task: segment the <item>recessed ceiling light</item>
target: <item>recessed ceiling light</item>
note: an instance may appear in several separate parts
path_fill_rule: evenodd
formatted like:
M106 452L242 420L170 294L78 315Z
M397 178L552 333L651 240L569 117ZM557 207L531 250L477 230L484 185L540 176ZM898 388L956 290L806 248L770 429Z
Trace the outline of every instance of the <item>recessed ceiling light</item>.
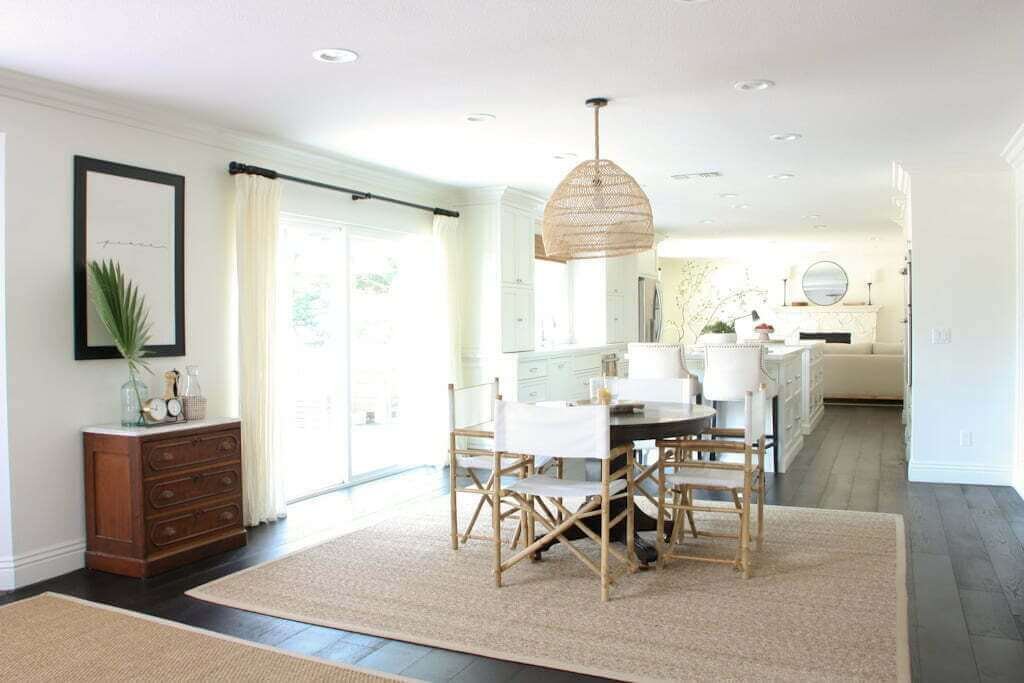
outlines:
M343 63L348 63L356 61L359 57L357 53L351 50L340 48L325 48L315 50L312 54L313 58L319 61L336 64Z
M491 121L496 119L495 115L487 113L470 113L465 116L465 120L469 122L486 122Z
M823 230L828 228L828 225L824 224L816 224L818 225L814 225L814 228L819 230Z
M771 88L776 84L773 81L765 79L754 79L750 80L743 80L735 82L732 86L737 90L743 92L751 92L762 91Z
M722 193L718 195L720 198L727 199L733 199L738 197L740 195L733 193Z
M705 2L707 2L707 0L675 0L677 3L682 4L697 4Z
M705 219L701 221L701 223L706 224L714 224L716 220L712 219Z
M815 220L820 218L821 216L820 215L815 213L811 213L804 216L803 218L807 220Z
M786 181L795 178L795 174L786 172L788 173L783 173L773 174L768 176L770 179Z
M578 157L575 153L567 152L561 153L554 153L553 158L558 160L575 159Z
M772 134L768 137L774 141L794 141L798 140L802 138L802 134L798 133L775 133L777 134Z
M705 179L713 179L721 177L722 173L718 171L707 171L703 172L681 173L669 176L674 180L682 180Z
M736 204L731 207L734 209L747 209L751 208L751 205L747 204Z
M870 241L876 241L874 242L880 241L880 237L876 236L872 236L868 239L870 239Z

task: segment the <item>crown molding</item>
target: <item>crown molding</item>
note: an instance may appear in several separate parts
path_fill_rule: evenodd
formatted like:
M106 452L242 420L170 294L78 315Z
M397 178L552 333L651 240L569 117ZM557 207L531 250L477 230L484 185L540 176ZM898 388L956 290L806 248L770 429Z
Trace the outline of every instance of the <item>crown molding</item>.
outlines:
M1013 135L1002 152L1001 155L1012 168L1018 171L1024 170L1024 124L1022 124Z
M335 182L382 194L399 193L405 198L425 203L439 203L455 196L456 188L427 178L407 174L288 140L236 130L207 123L180 112L158 108L6 69L0 69L0 96L20 101L136 128L241 155L238 161L263 165L271 162L329 177Z
M451 201L457 207L488 205L502 203L532 213L541 213L546 203L545 199L517 188L502 185L460 189L455 192Z

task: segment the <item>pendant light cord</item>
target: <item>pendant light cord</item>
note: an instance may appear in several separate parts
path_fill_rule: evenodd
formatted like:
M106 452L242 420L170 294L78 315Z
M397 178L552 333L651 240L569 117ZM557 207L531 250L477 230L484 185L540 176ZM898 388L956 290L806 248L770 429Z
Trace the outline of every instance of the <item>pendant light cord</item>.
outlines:
M595 163L599 162L600 158L599 129L599 114L601 107L599 106L594 106L595 128Z

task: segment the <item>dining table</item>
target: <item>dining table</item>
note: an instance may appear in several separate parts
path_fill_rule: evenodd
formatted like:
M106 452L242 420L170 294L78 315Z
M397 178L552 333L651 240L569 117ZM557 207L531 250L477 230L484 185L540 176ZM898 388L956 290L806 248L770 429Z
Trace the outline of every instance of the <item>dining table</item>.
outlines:
M614 410L610 416L610 450L622 446L630 446L637 442L695 435L708 431L716 412L712 407L699 404L644 402L641 408L633 412L618 413ZM634 513L635 534L634 547L638 561L642 564L649 564L657 560L657 548L639 535L639 532L657 530L657 520L644 512L641 508L635 506ZM610 537L612 541L625 542L626 524L624 520L611 529ZM614 518L625 509L627 502L625 497L611 501L610 517ZM568 541L583 538L587 535L574 525L563 534ZM583 524L596 533L600 534L600 517L594 516L583 520ZM625 466L626 455L614 457L610 464L611 471L615 471ZM563 401L546 401L537 404L551 406L567 406L575 403ZM665 527L666 533L671 533L671 521L667 521Z

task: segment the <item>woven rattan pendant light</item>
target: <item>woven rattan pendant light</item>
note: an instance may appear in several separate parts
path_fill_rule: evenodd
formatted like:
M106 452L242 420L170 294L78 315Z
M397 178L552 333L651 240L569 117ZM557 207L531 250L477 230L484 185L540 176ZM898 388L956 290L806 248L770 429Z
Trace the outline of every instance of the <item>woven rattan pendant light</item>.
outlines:
M550 256L568 259L601 258L635 253L654 248L653 218L649 200L637 182L627 173L612 161L600 158L599 135L599 111L609 102L603 98L592 98L585 103L594 109L595 143L595 159L581 162L559 184L546 204L543 221L543 240L545 253Z

